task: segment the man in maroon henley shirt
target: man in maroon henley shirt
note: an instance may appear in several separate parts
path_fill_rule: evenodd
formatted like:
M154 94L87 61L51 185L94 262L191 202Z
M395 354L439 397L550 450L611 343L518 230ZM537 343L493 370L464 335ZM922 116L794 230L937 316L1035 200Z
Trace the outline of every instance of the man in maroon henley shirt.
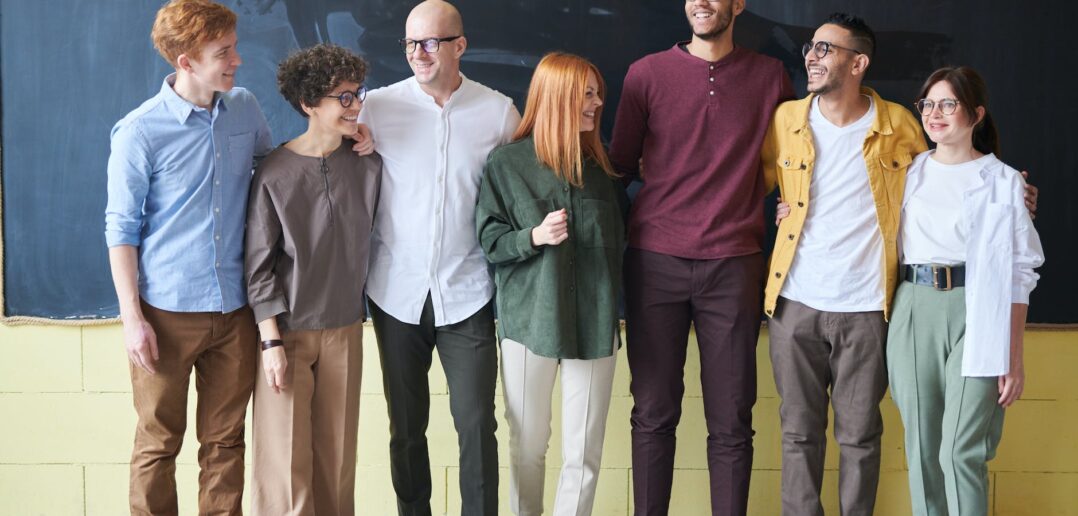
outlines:
M765 260L762 254L764 185L758 160L763 138L777 104L794 96L788 75L779 61L733 45L734 18L744 10L744 0L686 0L685 11L693 32L692 40L636 61L626 74L609 155L618 172L645 181L633 204L629 222L629 247L625 256L627 343L634 406L631 417L635 514L667 514L672 482L676 427L680 418L684 389L683 374L690 324L695 325L700 350L702 391L708 432L707 449L713 515L745 515L753 451L751 413L756 397L755 349L760 325Z

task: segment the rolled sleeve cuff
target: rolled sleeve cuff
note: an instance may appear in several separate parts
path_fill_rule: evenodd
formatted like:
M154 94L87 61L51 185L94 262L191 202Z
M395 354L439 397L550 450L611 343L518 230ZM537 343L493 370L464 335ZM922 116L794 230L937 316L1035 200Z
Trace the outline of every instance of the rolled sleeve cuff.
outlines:
M279 296L260 302L251 302L251 306L254 313L256 323L260 322L288 311L286 302L283 296Z
M129 232L118 230L105 230L105 237L106 243L109 248L125 245L137 247L141 244L139 232Z
M1039 279L1039 274L1029 271L1030 272L1016 274L1012 282L1012 303L1027 304L1028 306L1031 293L1034 290Z
M532 227L518 231L516 238L517 251L521 261L525 260L539 254L540 249L535 248L532 244L531 237Z

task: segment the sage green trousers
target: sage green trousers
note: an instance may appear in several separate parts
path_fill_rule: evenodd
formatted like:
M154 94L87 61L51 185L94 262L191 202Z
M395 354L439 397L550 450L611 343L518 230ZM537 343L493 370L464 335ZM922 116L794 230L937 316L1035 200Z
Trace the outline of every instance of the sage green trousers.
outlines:
M965 326L965 288L956 288L950 291L937 291L933 287L901 282L897 291L888 333L887 364L892 397L899 409L905 430L905 444L913 514L933 516L979 516L988 514L988 461L994 457L1001 437L1004 411L997 401L999 397L997 377L962 377L961 372Z

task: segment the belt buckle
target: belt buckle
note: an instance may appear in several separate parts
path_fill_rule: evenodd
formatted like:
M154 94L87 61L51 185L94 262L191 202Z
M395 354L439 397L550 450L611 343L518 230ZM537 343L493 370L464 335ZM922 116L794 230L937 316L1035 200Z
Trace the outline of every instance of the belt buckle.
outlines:
M932 283L934 288L938 291L949 291L953 289L951 270L951 266L943 266L931 265L932 277ZM943 271L945 281L944 285L941 285L940 279L940 272Z

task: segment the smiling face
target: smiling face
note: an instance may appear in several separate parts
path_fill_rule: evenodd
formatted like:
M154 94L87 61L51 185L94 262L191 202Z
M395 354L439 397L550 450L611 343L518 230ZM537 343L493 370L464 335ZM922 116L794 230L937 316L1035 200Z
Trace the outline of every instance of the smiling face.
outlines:
M310 119L310 124L328 132L334 132L346 136L354 134L358 127L358 117L363 105L358 98L353 99L352 103L348 108L343 107L337 98L329 98L338 96L345 92L355 93L359 88L359 84L345 81L340 84L327 93L327 97L323 97L316 106L306 107L305 111Z
M428 53L418 44L412 53L407 54L407 60L417 81L422 85L428 85L439 89L451 87L455 84L459 76L459 63L466 47L466 39L461 37L452 41L442 42L436 52ZM451 12L422 4L411 13L407 20L405 37L410 40L419 41L430 38L440 38L462 36L462 30Z
M938 145L971 145L974 128L978 120L973 120L961 104L949 115L944 115L939 105L943 99L957 99L956 93L949 82L941 80L932 85L925 98L934 102L935 106L933 110L927 114L922 114L922 120L923 126L930 139ZM983 116L984 108L979 106L976 110L978 117Z
M845 49L832 47L828 53L822 58L818 57L814 51L809 51L805 57L805 65L808 77L807 92L823 95L839 89L849 80L858 54ZM823 24L815 33L813 37L813 43L824 41L846 48L854 48L851 33L846 29L834 24Z
M587 78L581 115L580 128L580 132L586 132L593 131L596 126L596 119L598 108L604 103L600 97L598 79L594 72L589 71Z
M237 50L237 37L234 31L226 34L220 38L210 41L199 50L198 55L187 55L184 62L188 63L190 75L205 88L218 92L227 92L234 87L236 70L243 63Z
M685 12L695 37L705 40L711 40L716 39L725 33L730 26L735 14L735 0L712 1L706 0L686 0L685 5Z

